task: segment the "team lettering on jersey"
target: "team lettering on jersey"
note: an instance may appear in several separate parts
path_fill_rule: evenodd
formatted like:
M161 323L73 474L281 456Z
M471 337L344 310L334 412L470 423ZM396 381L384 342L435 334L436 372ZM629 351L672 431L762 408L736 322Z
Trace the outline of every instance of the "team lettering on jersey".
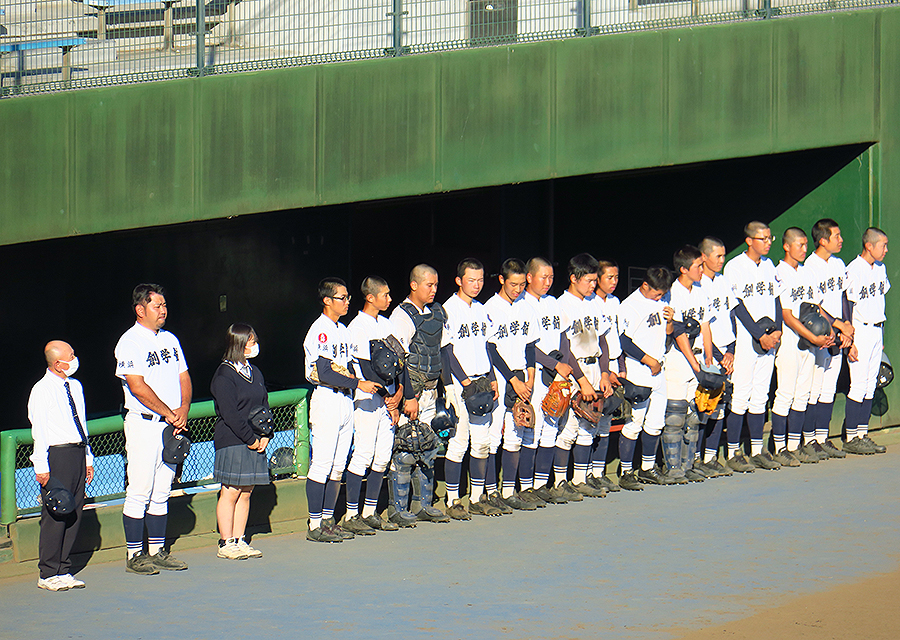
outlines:
M469 324L461 324L458 330L458 339L462 339L470 337L477 337L479 333L483 336L487 336L487 323L485 322L478 323L473 321ZM449 322L444 325L448 332L450 329Z
M657 326L661 324L661 318L659 312L654 313L649 315L647 319L648 327L652 327Z
M767 294L770 296L775 296L774 282L759 281L755 283L748 283L744 285L743 296L745 299L755 296L763 296Z
M516 336L520 334L524 336L528 335L530 327L528 321L511 320L508 324L502 323L497 326L496 334L497 338L505 338L511 335Z
M885 283L882 279L877 285L873 282L866 287L860 287L858 296L861 301L869 298L875 297L876 293L881 296L885 296Z

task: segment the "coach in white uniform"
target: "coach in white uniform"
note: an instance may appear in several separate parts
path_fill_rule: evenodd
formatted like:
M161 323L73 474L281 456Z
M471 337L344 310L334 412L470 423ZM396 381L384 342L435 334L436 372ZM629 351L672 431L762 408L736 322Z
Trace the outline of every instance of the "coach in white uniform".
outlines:
M863 234L863 252L847 267L847 297L852 306L852 322L855 332L849 359L850 379L850 390L847 397L846 418L847 440L843 447L844 451L855 454L884 453L887 449L868 438L868 425L883 349L883 327L885 320L885 294L891 289L883 260L888 250L888 239L886 234L878 228L871 227Z
M123 334L115 347L116 375L122 383L126 413L124 421L127 462L127 483L123 514L127 552L126 571L144 575L156 574L159 569L182 570L188 566L164 550L169 495L175 472L174 466L162 461L163 431L168 423L173 426L176 435L185 430L192 397L192 384L181 345L174 335L162 329L167 319L167 308L163 288L155 284L140 284L133 290L133 307L136 317L136 324ZM144 525L147 529L149 555L142 552Z

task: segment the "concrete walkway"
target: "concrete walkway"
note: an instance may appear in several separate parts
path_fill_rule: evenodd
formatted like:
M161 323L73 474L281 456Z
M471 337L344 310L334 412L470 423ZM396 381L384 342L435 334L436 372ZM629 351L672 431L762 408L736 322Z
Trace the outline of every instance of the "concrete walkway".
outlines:
M216 559L213 548L173 550L191 565L189 571L141 577L124 573L124 562L92 563L78 574L88 584L85 590L51 593L37 589L34 576L0 580L0 638L151 638L342 637L387 638L405 634L444 638L670 638L685 631L746 617L756 609L900 567L900 444L884 455L832 460L815 465L716 479L695 486L659 487L494 519L479 518L470 522L432 525L331 545L307 543L300 534L260 536L253 543L265 553L264 559L233 562ZM897 441L897 436L880 438L881 442Z

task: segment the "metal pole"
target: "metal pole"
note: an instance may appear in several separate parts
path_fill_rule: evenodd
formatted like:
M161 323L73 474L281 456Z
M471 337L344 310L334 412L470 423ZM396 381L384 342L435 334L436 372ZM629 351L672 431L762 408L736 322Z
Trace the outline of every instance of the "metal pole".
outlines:
M16 429L0 433L0 524L9 525L16 521L17 512L15 490L15 456L17 445Z
M590 0L580 0L579 4L580 6L580 25L577 25L583 30L581 35L586 36L591 35L592 28L591 25L591 4Z
M403 47L402 36L403 0L393 0L392 19L392 33L393 55L398 56L402 55L402 48Z
M196 17L196 60L198 75L202 76L204 72L205 62L205 0L196 0L197 4Z

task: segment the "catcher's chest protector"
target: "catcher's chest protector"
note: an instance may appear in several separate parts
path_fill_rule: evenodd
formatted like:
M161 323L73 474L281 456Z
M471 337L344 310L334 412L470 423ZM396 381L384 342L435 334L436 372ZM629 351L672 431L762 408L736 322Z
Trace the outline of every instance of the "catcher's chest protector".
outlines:
M410 315L416 330L410 342L408 363L409 367L423 373L427 379L432 380L438 378L441 373L441 356L440 351L443 326L446 318L443 308L437 303L432 304L429 314L421 314L415 306L408 302L404 302L399 306Z

